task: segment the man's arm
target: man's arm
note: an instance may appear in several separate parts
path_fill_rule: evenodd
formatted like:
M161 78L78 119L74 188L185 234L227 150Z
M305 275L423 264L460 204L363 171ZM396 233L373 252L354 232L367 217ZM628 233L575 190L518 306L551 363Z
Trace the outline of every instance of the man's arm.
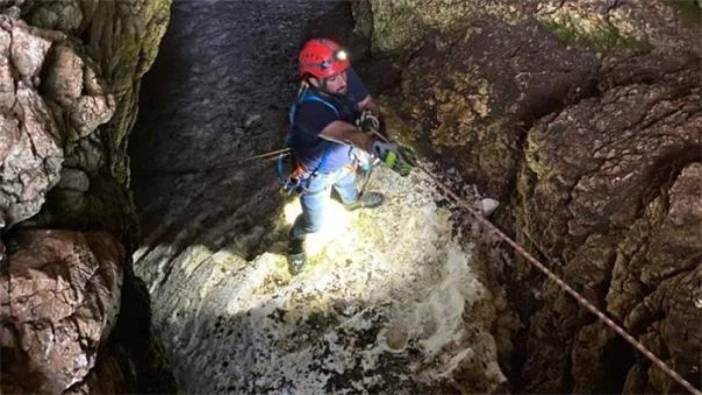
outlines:
M326 126L320 134L322 138L336 142L350 144L367 152L379 159L387 166L398 173L402 176L407 176L416 164L416 160L414 152L411 148L399 146L396 144L376 139L367 134L362 132L352 125L346 122L337 120Z
M336 142L345 144L349 144L368 152L371 152L371 146L373 142L373 138L369 135L362 132L353 125L346 122L337 120L331 123L324 128L320 134L322 138Z

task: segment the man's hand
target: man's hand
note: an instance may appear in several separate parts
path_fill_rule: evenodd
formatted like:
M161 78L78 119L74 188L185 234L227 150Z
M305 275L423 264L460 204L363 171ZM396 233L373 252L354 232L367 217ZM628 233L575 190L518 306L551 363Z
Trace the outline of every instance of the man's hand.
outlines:
M379 132L380 126L380 121L378 117L370 111L366 110L362 112L357 121L357 125L360 130L366 133Z
M402 176L408 176L413 167L417 165L416 156L413 149L406 146L402 146L392 143L384 142L380 140L375 140L371 147L372 154L378 157L388 167Z

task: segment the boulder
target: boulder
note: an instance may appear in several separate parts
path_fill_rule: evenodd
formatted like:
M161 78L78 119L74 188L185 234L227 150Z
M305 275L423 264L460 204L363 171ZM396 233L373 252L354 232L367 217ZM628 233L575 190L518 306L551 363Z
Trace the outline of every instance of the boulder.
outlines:
M0 277L0 292L2 304L2 330L0 338L3 362L2 392L19 389L23 392L61 393L82 382L94 366L100 348L105 344L119 312L120 292L125 251L117 241L105 233L84 233L54 230L20 231L10 242L8 256L8 271Z

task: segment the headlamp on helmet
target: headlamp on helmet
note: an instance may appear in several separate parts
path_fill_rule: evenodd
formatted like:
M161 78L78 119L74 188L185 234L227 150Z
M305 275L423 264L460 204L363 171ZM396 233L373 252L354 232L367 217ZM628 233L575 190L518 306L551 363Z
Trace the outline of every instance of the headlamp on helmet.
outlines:
M346 70L350 67L350 63L348 53L339 46L339 44L327 39L312 39L305 43L299 57L299 75L302 77L309 75L322 79L330 77Z

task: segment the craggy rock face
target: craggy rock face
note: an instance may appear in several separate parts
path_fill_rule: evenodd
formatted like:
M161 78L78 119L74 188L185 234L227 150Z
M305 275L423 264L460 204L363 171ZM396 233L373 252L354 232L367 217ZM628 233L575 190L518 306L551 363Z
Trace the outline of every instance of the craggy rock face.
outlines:
M119 184L126 187L129 180L126 150L127 136L132 127L137 115L140 83L142 77L151 67L158 51L158 46L168 24L171 0L143 0L108 2L97 0L65 0L53 2L39 1L27 2L22 8L22 17L34 26L61 31L75 37L79 37L86 48L87 55L99 65L103 77L113 92L116 106L114 115L102 129L104 143L90 142L93 151L98 150L109 152L105 159L111 176ZM111 191L105 191L104 195L108 195Z
M26 392L59 393L82 381L95 364L98 349L105 341L115 321L119 310L120 292L125 251L115 239L104 233L82 233L67 231L21 231L9 246L10 272L0 277L0 292L2 303L2 324L0 340L2 349L3 375L2 389L8 392Z
M699 355L701 342L695 329L701 321L699 310L693 303L674 303L676 299L691 301L700 253L699 238L702 227L702 211L698 201L699 163L702 159L702 112L699 74L700 59L693 55L680 54L676 57L658 54L642 57L605 59L600 97L588 99L555 115L544 118L529 133L525 168L520 175L520 208L517 216L525 241L530 240L536 248L547 256L562 258L567 278L592 298L607 303L602 305L658 354L674 363L681 373L693 373L695 368L690 355ZM533 356L524 375L532 391L561 390L562 386L560 370L566 368L566 359L554 363L553 357L567 338L591 337L599 323L580 329L588 320L579 319L573 302L552 291L546 298L551 312L542 311L532 321ZM592 352L584 349L611 350L620 339L602 334L594 341L580 341L573 352L579 356L572 369L576 390L606 391L606 376L599 383L588 373L614 368L581 356ZM650 386L635 391L661 391L669 386L668 377L650 372ZM688 331L692 335L676 336L679 331ZM554 325L559 336L554 339ZM591 377L585 385L583 377Z
M486 191L506 203L496 217L525 245L540 256L578 290L621 323L655 353L692 382L698 382L700 352L700 232L699 175L702 158L702 124L700 86L700 8L691 3L688 9L680 2L544 1L496 2L463 14L431 14L434 2L417 0L398 8L372 0L356 3L357 30L369 36L375 51L406 49L401 91L388 93L385 99L402 118L395 130L412 130L401 137L444 158ZM549 282L519 282L520 277L535 278L520 264L514 270L520 292L535 296L513 302L527 325L526 361L518 378L527 392L658 392L678 390L666 374L635 357L630 346L579 308L575 301ZM432 17L456 18L432 23Z
M110 119L114 110L114 101L98 81L94 70L82 60L68 42L66 36L60 33L30 27L23 22L0 15L0 117L2 141L0 145L0 181L3 186L0 196L0 223L9 227L38 213L45 200L46 193L61 180L61 167L65 158L64 147L69 151L69 156L79 156L73 154L75 142L93 133L98 126ZM78 170L65 169L61 185L62 189L81 188L85 192L89 187L87 176ZM82 183L74 182L77 177Z
M702 125L698 71L700 58L681 54L676 57L662 55L643 57L608 59L604 66L601 96L584 100L554 116L545 117L530 131L526 149L526 171L523 175L522 198L525 206L523 230L532 238L539 238L538 248L550 256L563 256L568 259L576 255L574 251L589 235L625 228L639 217L647 204L657 196L686 164L702 159L700 135ZM537 179L535 184L528 184L528 179ZM563 212L554 218L552 212Z
M533 15L541 22L551 29L562 40L568 44L590 48L600 51L622 46L626 47L655 48L671 52L681 50L694 52L698 55L702 54L702 43L699 39L699 26L700 10L690 1L605 1L570 1L553 0L540 1Z
M398 108L404 115L405 122L415 128L409 137L443 157L447 163L455 164L469 179L477 181L491 196L502 197L508 192L520 155L520 144L525 134L524 126L540 116L555 110L591 92L594 87L597 62L594 55L562 47L557 40L539 25L533 22L512 26L496 20L483 20L470 25L466 30L423 48L407 68L402 81L403 105Z
M129 182L127 150L127 136L134 123L138 108L140 81L155 59L159 43L168 23L170 0L147 0L114 2L70 0L57 2L25 2L21 8L21 16L34 26L58 30L78 39L81 44L80 60L67 52L57 52L54 57L59 66L53 68L53 75L47 76L50 81L56 75L72 75L66 83L47 93L54 94L58 103L74 99L78 109L96 111L106 107L110 108L110 116L104 119L100 116L77 117L72 113L56 118L83 122L87 126L76 128L75 138L71 139L65 148L64 170L61 175L62 181L48 197L48 203L33 221L37 226L48 227L56 226L105 229L130 243L135 241L135 217L127 188ZM108 102L102 103L98 98L104 89L112 94ZM76 99L75 95L82 79L84 97ZM99 123L103 123L95 132L89 133L90 128ZM95 65L89 67L91 58Z
M63 232L5 233L11 227L94 229L107 231L120 240L130 242L136 238L134 212L127 188L126 136L135 118L140 79L151 65L168 21L170 1L164 0L119 2L0 0L0 189L0 272L9 268L9 283L5 282L2 323L3 391L14 392L38 391L55 393L69 390L76 392L116 392L125 381L118 365L124 366L126 358L111 357L104 344L118 310L122 266L125 262L123 249L119 243L105 234L84 236ZM98 345L102 354L97 359Z
M595 93L596 76L602 54L614 51L645 52L654 47L670 51L685 50L700 53L699 31L678 14L684 12L659 1L654 4L632 3L539 1L460 2L446 1L449 11L436 12L434 1L385 2L369 0L355 3L356 30L369 36L373 47L385 51L404 50L411 53L409 64L402 65L402 95L389 101L406 123L400 128L413 130L409 138L446 158L448 163L457 164L464 176L477 182L485 192L502 200L513 190L514 172L518 165L525 133L536 119Z
M395 1L373 0L353 1L353 11L356 22L356 32L371 38L371 50L383 52L408 50L419 45L427 35L438 32L443 33L462 30L471 22L486 17L490 19L498 18L509 23L516 23L524 18L525 13L534 10L539 1L533 0L504 0L500 1L490 0L401 0Z
M4 188L0 192L0 228L12 225L37 213L44 201L46 192L58 182L61 163L63 159L62 140L49 108L38 92L39 73L53 42L35 34L23 23L16 23L0 15L0 182Z

